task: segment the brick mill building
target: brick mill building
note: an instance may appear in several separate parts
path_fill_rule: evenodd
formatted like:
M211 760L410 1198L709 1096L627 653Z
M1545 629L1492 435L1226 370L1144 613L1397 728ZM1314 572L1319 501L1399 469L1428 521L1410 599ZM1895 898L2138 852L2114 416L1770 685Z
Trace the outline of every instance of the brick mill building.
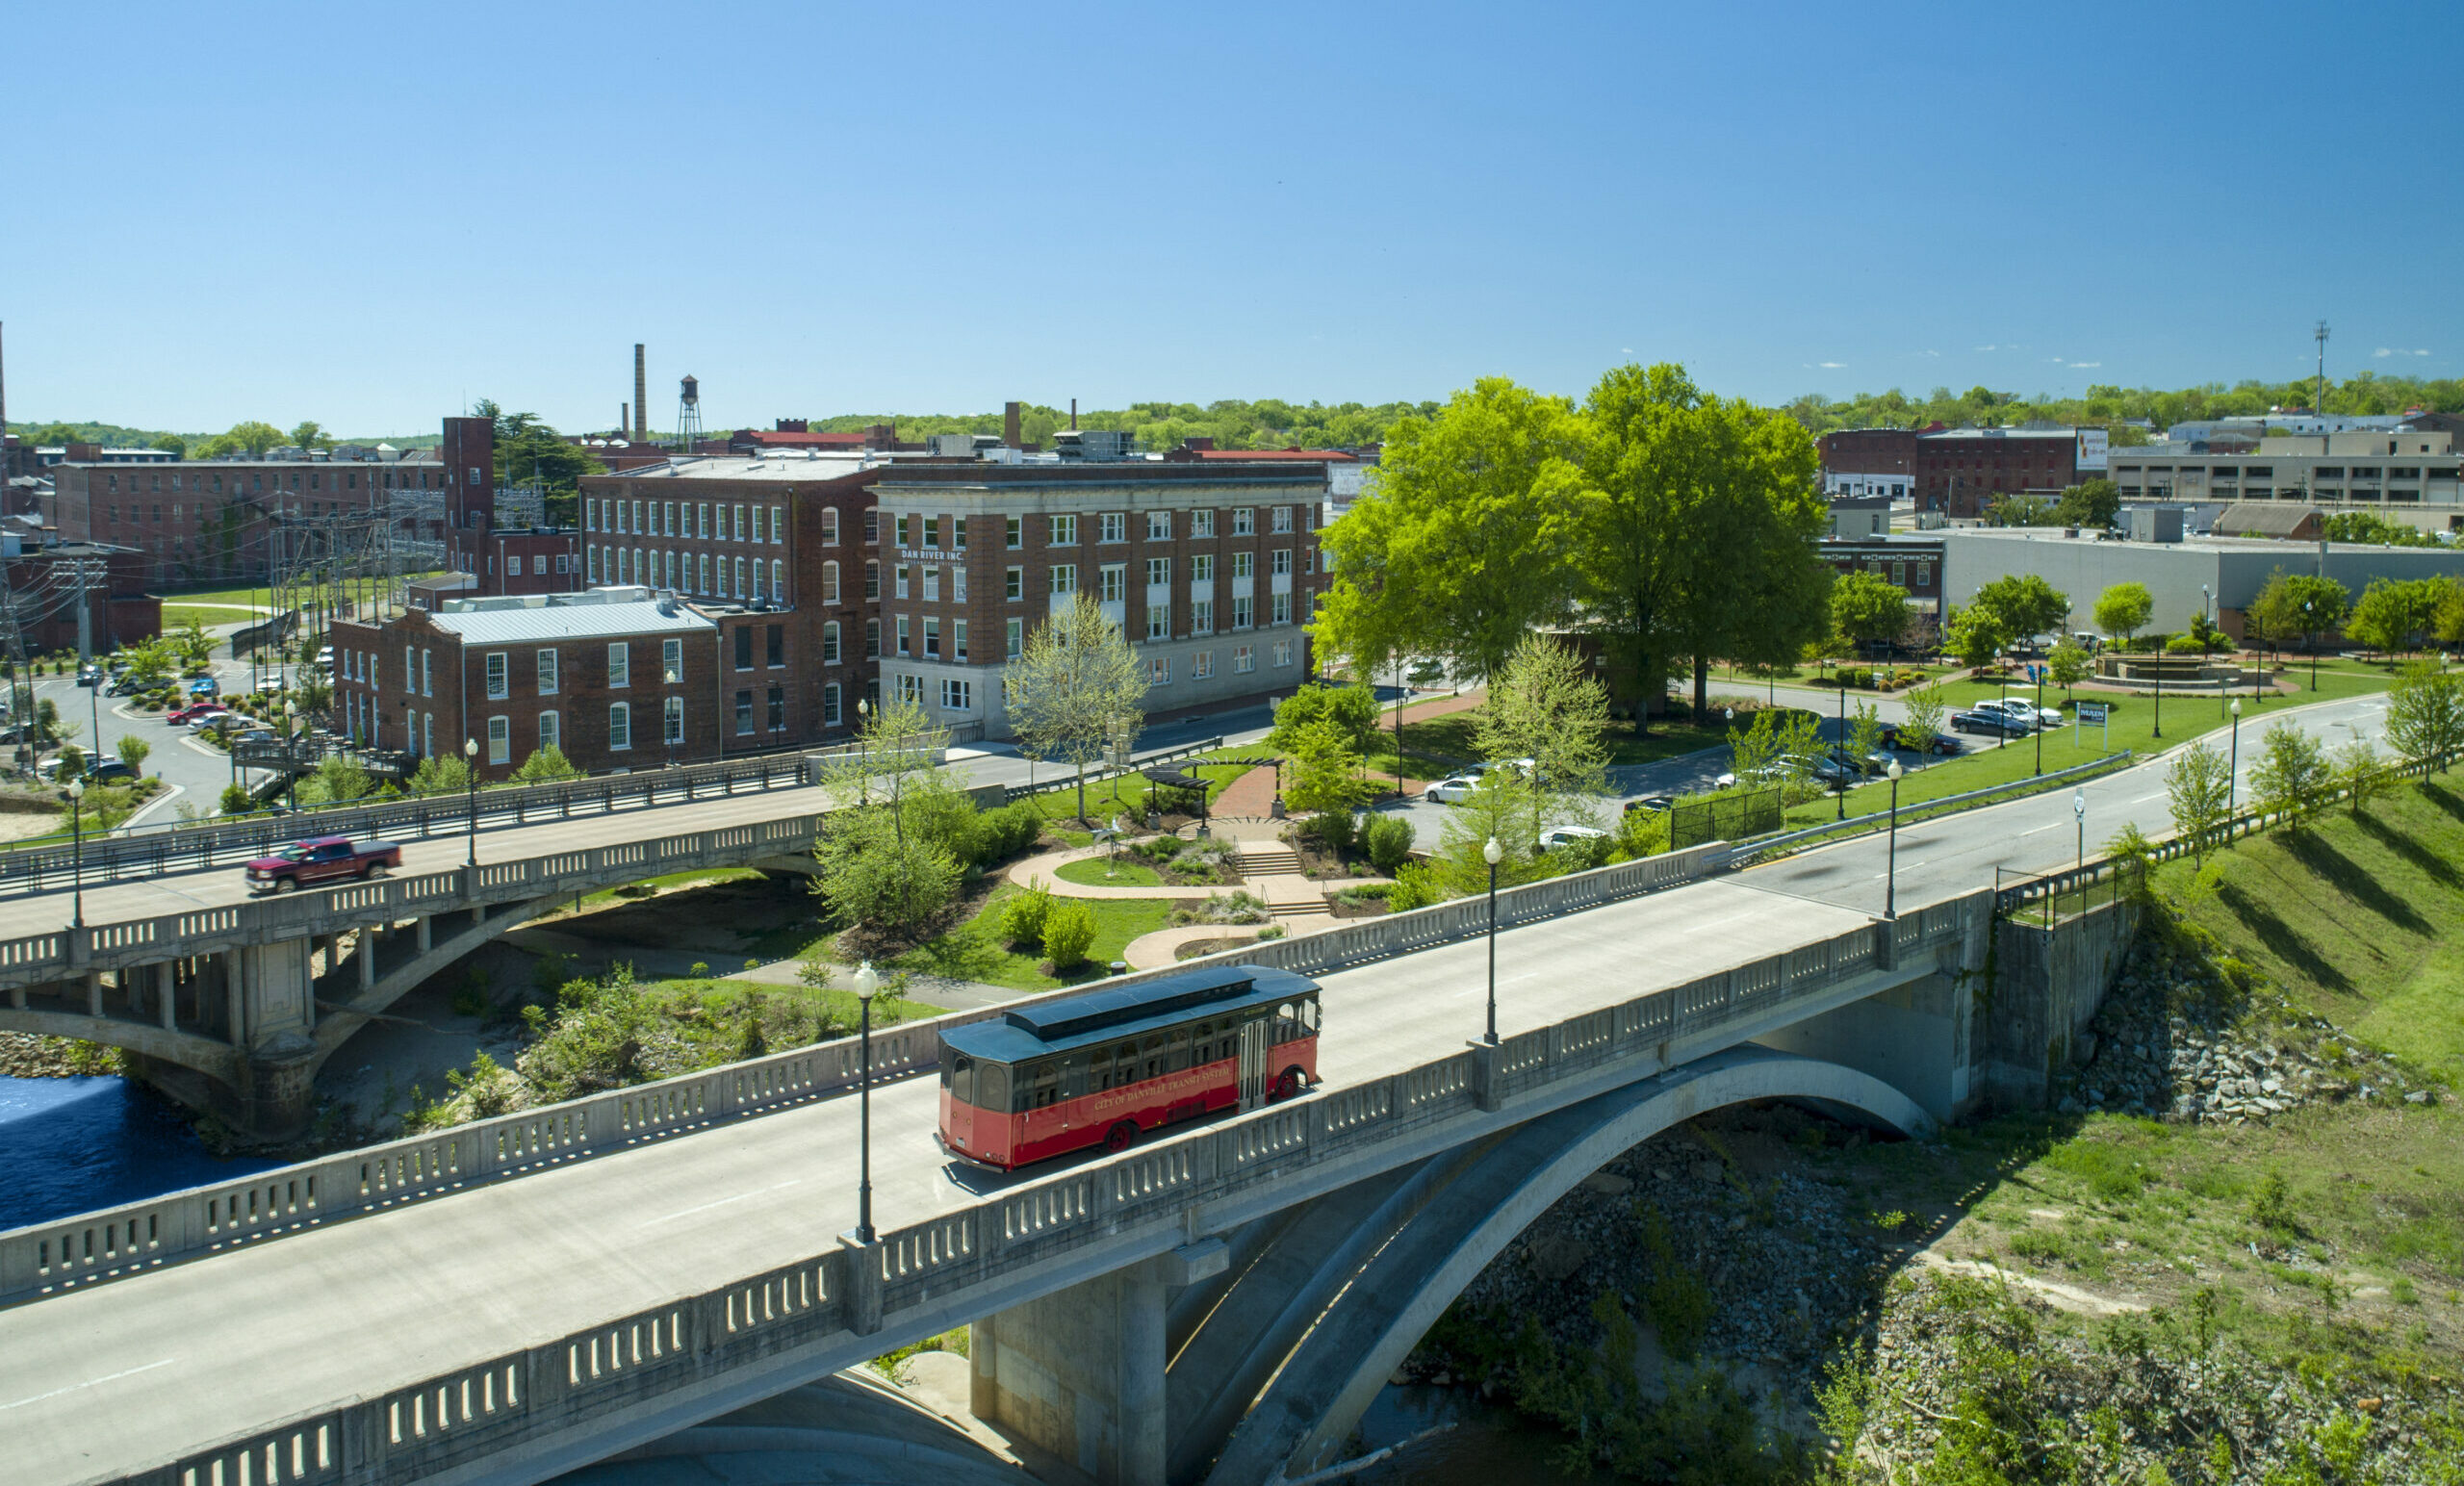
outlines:
M1818 440L1827 490L1867 494L1881 476L1894 494L1904 489L1913 497L1915 508L1964 520L1979 519L1989 505L2006 496L2027 494L2051 499L2069 486L2106 474L2107 442L2105 429L2062 427L1933 428L1920 429L1877 428L1835 430Z

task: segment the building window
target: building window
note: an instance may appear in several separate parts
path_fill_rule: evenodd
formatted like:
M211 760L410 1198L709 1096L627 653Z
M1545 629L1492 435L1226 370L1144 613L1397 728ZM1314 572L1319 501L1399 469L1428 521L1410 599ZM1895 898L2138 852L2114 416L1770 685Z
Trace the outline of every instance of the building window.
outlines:
M1916 564L1916 587L1921 590L1931 585L1931 562L1921 561Z
M552 710L541 712L538 716L538 746L543 749L553 748L561 750L560 713Z
M432 650L423 647L420 653L421 695L425 696L433 696L432 683L433 679Z
M1216 655L1214 651L1204 651L1193 654L1190 676L1193 681L1211 679L1215 674Z
M1293 508L1289 506L1278 506L1271 509L1271 531L1275 533L1290 533L1293 529Z
M1237 595L1232 599L1232 628L1236 631L1245 631L1252 628L1254 624L1254 601L1250 596Z
M894 621L896 640L895 653L902 656L911 654L911 618L903 614L895 617Z
M920 569L921 578L922 599L927 602L938 602L940 585L938 566L927 565Z
M698 579L695 589L697 593L706 596L711 593L711 553L704 552L698 555Z
M784 668L784 625L770 624L765 626L764 640L765 666L770 669Z
M772 559L770 564L771 574L771 598L774 603L784 605L787 600L785 589L783 559Z
M968 622L963 619L954 619L952 625L953 660L964 663L968 658Z
M554 695L558 687L558 653L553 649L542 649L537 652L535 660L539 695Z
M739 503L732 507L733 512L732 523L732 540L741 543L747 541L746 519L747 506Z
M595 545L588 549L588 557L587 576L590 582L597 584L600 579L600 557L602 549Z
M840 603L839 570L836 561L828 561L823 566L822 602L829 606Z
M952 602L963 604L967 600L967 569L962 565L954 564L950 569L952 588Z
M1891 573L1890 581L1895 586L1905 588L1907 579L1905 560L1893 560L1891 564Z
M1278 626L1284 626L1292 623L1292 597L1288 592L1271 594L1271 624Z
M774 505L770 510L769 532L768 540L770 545L781 545L783 540L783 530L782 508Z
M1023 622L1017 619L1005 620L1005 659L1015 660L1022 656Z
M879 659L882 653L882 634L881 624L878 619L868 619L865 623L865 659Z
M1146 513L1146 536L1149 541L1169 541L1172 536L1172 513L1168 510L1154 510Z
M506 697L509 691L507 659L504 653L489 653L484 656L485 695L490 700L498 700Z
M1293 570L1292 559L1293 553L1291 549L1276 549L1270 553L1270 573L1275 576L1290 576Z
M1254 533L1253 508L1235 508L1233 512L1232 535L1237 536L1250 535Z
M1126 512L1110 512L1100 514L1100 542L1107 544L1119 543L1126 540Z
M1168 557L1150 557L1146 562L1146 580L1149 586L1167 585L1170 582L1171 561Z
M1209 599L1192 600L1191 634L1198 636L1214 633L1213 600Z
M734 695L734 710L735 731L738 736L751 736L756 730L753 695L751 689L739 689Z
M683 642L679 638L670 638L662 641L661 652L662 680L664 684L680 684L683 679Z
M842 690L838 682L830 682L823 689L823 720L826 727L839 726L841 722Z
M902 513L893 516L894 546L903 551L911 549L911 516Z
M1149 658L1149 686L1161 686L1169 684L1171 680L1171 660L1169 656L1158 655Z
M866 560L865 573L863 596L865 600L877 602L881 598L880 564L877 560Z
M879 513L877 509L868 508L863 513L862 529L864 544L870 546L879 544Z
M753 628L747 624L733 628L732 636L734 670L747 671L753 669Z
M835 621L829 621L822 628L822 662L826 665L835 665L840 663L840 624Z
M1296 647L1294 642L1288 640L1276 642L1273 648L1273 665L1277 667L1290 667L1294 662Z
M898 696L901 701L920 705L923 701L923 687L921 678L911 675L901 675L895 679Z
M612 703L609 708L608 730L608 747L610 752L621 752L630 750L630 740L629 703Z
M1215 557L1212 553L1193 554L1190 560L1190 576L1193 583L1211 582L1215 576Z
M1022 518L1014 515L1005 517L1005 548L1009 550L1019 550L1022 546Z
M969 679L943 679L940 683L941 706L946 711L964 713L972 711L972 684Z
M928 515L920 518L922 525L922 539L921 546L925 549L937 551L940 548L940 518L936 515Z
M1232 554L1231 577L1237 580L1252 577L1254 573L1254 551L1239 551Z
M1013 566L1005 569L1005 599L1013 602L1020 600L1023 594L1023 568Z
M628 687L629 683L629 648L627 642L616 642L608 644L607 654L608 685L612 688Z
M1149 603L1145 608L1146 626L1146 637L1149 642L1168 640L1170 636L1170 610L1168 601L1162 603Z
M509 762L510 735L509 718L500 715L489 717L486 724L487 737L487 761L492 765L501 765Z
M768 731L783 732L786 730L786 707L784 687L781 685L770 685L766 693L766 714Z
M1074 513L1049 516L1048 546L1074 546L1077 542L1077 517Z
M746 559L739 556L733 560L734 585L731 596L741 598L745 596L746 571L745 567Z
M671 696L664 700L664 741L670 745L681 744L684 740L684 703L682 697Z
M1126 564L1114 563L1101 565L1099 571L1098 600L1104 603L1124 602L1126 585Z
M839 546L839 510L834 507L824 507L820 512L821 534L822 545L829 547Z
M1057 565L1050 569L1050 593L1056 596L1073 595L1077 590L1075 565Z
M940 655L939 617L928 615L923 618L923 653L926 658L938 659Z

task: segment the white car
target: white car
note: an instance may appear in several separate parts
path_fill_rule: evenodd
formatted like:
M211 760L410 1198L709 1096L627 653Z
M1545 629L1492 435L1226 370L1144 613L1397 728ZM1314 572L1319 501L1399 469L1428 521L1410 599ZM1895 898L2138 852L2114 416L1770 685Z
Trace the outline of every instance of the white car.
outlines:
M1494 770L1504 769L1527 775L1536 771L1536 759L1526 757L1521 758L1479 763L1468 767L1462 771L1464 775L1476 778Z
M1605 838L1606 833L1599 829L1578 826L1563 826L1548 829L1540 833L1537 843L1540 851L1547 851L1571 841Z
M1424 800L1441 804L1454 804L1469 798L1478 786L1477 779L1468 775L1460 775L1430 783L1423 794Z
M2062 726L2067 720L2059 708L2040 708L2024 698L2011 697L1983 702L1970 710L2000 711L2021 723L2049 728Z

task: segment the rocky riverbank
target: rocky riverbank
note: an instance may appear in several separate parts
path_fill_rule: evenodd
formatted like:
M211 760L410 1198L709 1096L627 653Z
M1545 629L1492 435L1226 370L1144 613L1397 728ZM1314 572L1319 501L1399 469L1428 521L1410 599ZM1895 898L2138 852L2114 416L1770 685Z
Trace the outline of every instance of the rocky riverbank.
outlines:
M121 1066L117 1051L88 1042L23 1033L0 1032L0 1076L26 1078L59 1078L120 1073Z

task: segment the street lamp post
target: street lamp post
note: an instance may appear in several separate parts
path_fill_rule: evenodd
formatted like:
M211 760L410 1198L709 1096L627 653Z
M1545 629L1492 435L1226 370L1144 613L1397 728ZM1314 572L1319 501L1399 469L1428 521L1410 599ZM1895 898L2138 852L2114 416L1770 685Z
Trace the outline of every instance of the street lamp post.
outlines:
M1485 1041L1492 1046L1499 1044L1497 1022L1495 937L1497 906L1497 872L1503 854L1499 839L1492 833L1485 842L1481 855L1487 864L1489 881L1488 947L1488 987Z
M73 927L82 930L84 926L82 908L82 797L85 790L85 779L81 776L70 781L67 786L72 807L72 842Z
M284 705L284 751L287 803L290 809L296 812L296 781L297 777L296 737L297 708L295 702L286 699Z
M2305 617L2305 646L2309 653L2311 679L2311 691L2317 691L2317 664L2316 630L2308 627L2314 610L2313 602L2305 600L2302 606Z
M475 739L466 737L464 752L468 779L467 866L475 867L475 833L478 781L476 760L478 747Z
M2160 644L2156 655L2156 660L2150 679L2152 702L2151 739L2161 739L2161 703L2164 679L2163 670L2163 648Z
M1997 705L2005 721L1999 731L1998 748L2007 747L2009 736L2007 727L2007 689L2009 653L2007 650L1996 652L1995 658L1997 669Z
M2032 730L2035 735L2036 754L2034 771L2037 776L2042 776L2043 698L2044 668L2040 663L2036 669L2037 691L2036 700L2037 715L2032 721Z
M862 961L853 979L853 990L860 1003L860 1206L857 1235L860 1242L870 1244L875 1239L871 1208L872 1192L869 1175L869 1007L879 988L880 979L868 961Z
M2077 865L2084 870L2084 823L2087 807L2083 788L2075 789L2072 803L2077 830Z
M2227 815L2228 829L2234 814L2238 775L2238 725L2242 709L2240 702L2236 700L2230 705L2230 722L2231 726L2228 769L2228 805Z
M1891 788L1886 866L1886 919L1895 919L1895 852L1897 789L1904 770L1895 757L1886 769Z

